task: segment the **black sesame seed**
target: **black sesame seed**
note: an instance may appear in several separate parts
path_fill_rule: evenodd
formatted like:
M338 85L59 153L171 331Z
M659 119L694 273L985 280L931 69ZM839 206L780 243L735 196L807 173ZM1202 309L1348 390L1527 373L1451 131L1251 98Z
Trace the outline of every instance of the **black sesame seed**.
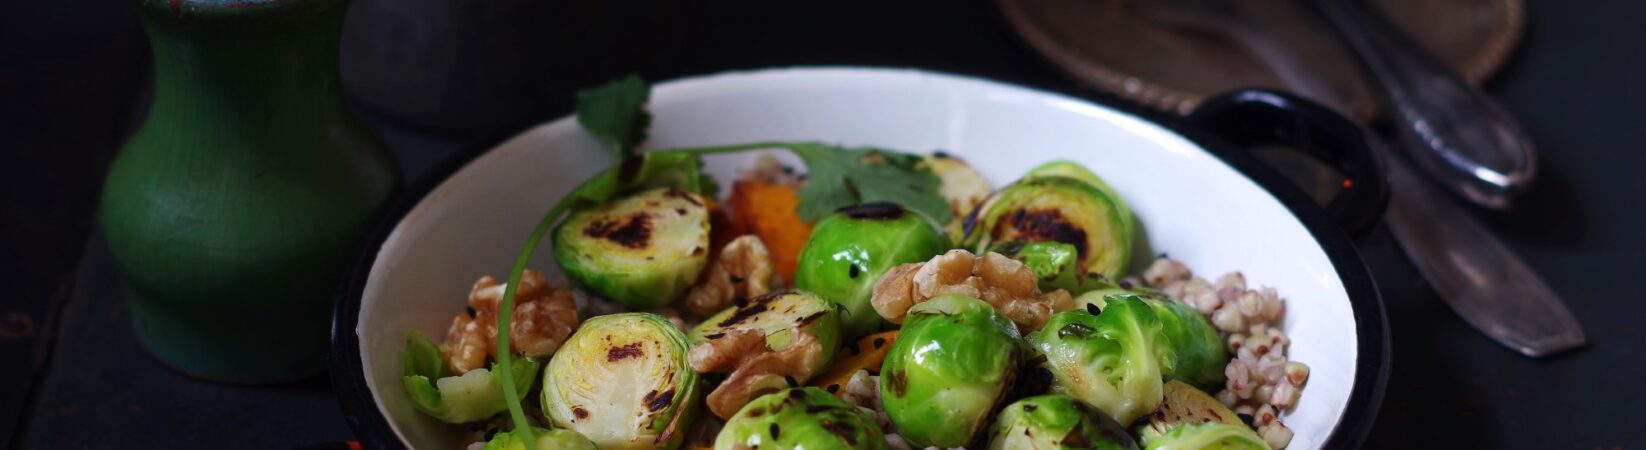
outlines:
M1101 313L1101 309L1094 303L1086 303L1086 310L1089 314L1094 315L1098 315Z
M1245 424L1249 426L1253 425L1255 419L1254 415L1242 413L1237 413L1238 418Z
M831 384L825 387L825 389L828 392L832 394L837 393L840 387L838 384Z
M793 389L789 391L789 397L796 400L804 399L806 393L802 390L797 389ZM792 378L789 379L792 380Z
M1023 407L1024 412L1032 412L1036 410L1037 409L1037 405L1031 404L1024 404Z
M849 277L853 279L857 278L860 274L860 268L855 264L851 264L853 265L849 265L848 273Z
M797 387L798 383L796 379L791 376L786 375L784 378L789 387Z
M882 347L887 341L883 338L876 338L873 342L874 348L878 349Z
M774 423L770 425L769 430L770 434L774 440L779 439L780 433L780 428L778 424Z
M736 275L729 275L729 281L733 284L740 284L745 280L741 277Z
M466 307L465 309L467 314L470 318L474 318L476 316L477 312L476 310L471 307Z
M1133 288L1131 281L1128 279L1124 279L1118 282L1118 286L1123 289L1129 290Z

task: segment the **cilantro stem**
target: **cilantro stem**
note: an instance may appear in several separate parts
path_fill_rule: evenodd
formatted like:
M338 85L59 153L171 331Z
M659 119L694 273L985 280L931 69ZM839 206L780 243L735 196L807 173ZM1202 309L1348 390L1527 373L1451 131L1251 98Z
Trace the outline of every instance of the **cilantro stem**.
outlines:
M533 432L521 405L521 393L517 390L511 363L510 341L512 314L517 287L521 281L525 267L542 239L565 211L573 197L567 196L558 201L540 220L532 231L512 267L499 308L497 341L499 365L504 386L505 402L516 428L524 439L527 450L537 450Z

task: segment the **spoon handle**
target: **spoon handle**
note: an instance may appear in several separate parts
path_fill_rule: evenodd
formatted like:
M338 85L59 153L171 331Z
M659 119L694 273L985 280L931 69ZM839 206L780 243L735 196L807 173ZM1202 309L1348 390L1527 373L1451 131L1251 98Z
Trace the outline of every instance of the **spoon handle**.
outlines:
M1338 31L1341 37L1358 56L1381 87L1385 99L1396 119L1402 146L1424 171L1441 181L1444 186L1477 204L1496 209L1508 209L1515 197L1535 177L1535 150L1513 118L1497 104L1391 26L1360 0L1311 0L1319 11Z
M1405 161L1389 152L1376 138L1366 140L1384 155L1391 192L1385 222L1421 274L1459 316L1497 342L1530 357L1541 357L1584 346L1587 341L1581 326L1558 295L1528 266L1489 231L1456 205L1432 190L1426 180L1418 179Z

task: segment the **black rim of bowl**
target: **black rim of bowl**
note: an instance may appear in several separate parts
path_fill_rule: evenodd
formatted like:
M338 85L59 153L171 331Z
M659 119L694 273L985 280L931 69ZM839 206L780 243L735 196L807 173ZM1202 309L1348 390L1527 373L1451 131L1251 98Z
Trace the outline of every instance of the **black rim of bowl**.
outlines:
M1348 295L1356 321L1358 348L1355 379L1344 413L1322 448L1335 449L1358 448L1370 432L1380 409L1390 365L1390 345L1383 304L1372 277L1351 239L1301 190L1276 171L1249 154L1200 129L1185 125L1179 119L1112 96L1062 92L961 74L921 70L937 76L977 80L1074 98L1132 115L1167 128L1183 136L1236 169L1275 197L1302 223L1329 258ZM405 447L378 408L366 381L356 333L362 296L380 247L409 211L429 193L467 163L506 140L536 125L537 121L517 127L508 134L480 140L481 144L459 151L393 199L363 245L339 292L333 316L331 366L332 382L347 421L365 449L401 449ZM893 68L888 74L908 71Z

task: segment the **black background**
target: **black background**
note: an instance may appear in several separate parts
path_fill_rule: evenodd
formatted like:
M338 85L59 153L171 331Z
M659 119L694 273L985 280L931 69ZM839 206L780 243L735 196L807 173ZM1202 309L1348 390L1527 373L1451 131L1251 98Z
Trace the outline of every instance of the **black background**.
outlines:
M1520 50L1487 86L1521 120L1541 151L1539 182L1514 213L1475 211L1564 296L1592 339L1589 349L1546 360L1528 360L1497 346L1456 318L1421 280L1383 229L1361 240L1361 247L1385 297L1393 335L1393 373L1369 447L1606 449L1646 447L1646 353L1646 298L1639 287L1646 278L1646 144L1646 2L1585 0L1532 1ZM131 335L117 272L109 265L95 230L95 202L106 165L145 110L150 80L147 45L132 2L120 0L11 1L0 15L0 331L26 331L21 338L0 338L0 444L26 448L281 448L350 438L324 378L278 387L245 388L202 384L167 370L141 352ZM530 46L482 49L461 68L475 72L438 86L447 94L492 89L501 72L553 69L553 81L514 78L528 106L485 108L488 96L431 124L407 121L415 116L357 90L361 114L392 145L410 181L461 148L568 112L571 88L633 71L655 80L741 68L825 64L907 66L981 76L1108 101L1114 99L1083 90L1036 57L1006 26L990 1L932 1L888 2L717 2L690 6L627 1L568 7L537 22L521 16L515 26L552 28ZM542 55L478 66L508 49ZM451 38L485 40L489 34L470 31ZM429 95L413 85L395 95ZM366 27L370 18L351 17L350 27ZM401 81L351 79L351 84Z

